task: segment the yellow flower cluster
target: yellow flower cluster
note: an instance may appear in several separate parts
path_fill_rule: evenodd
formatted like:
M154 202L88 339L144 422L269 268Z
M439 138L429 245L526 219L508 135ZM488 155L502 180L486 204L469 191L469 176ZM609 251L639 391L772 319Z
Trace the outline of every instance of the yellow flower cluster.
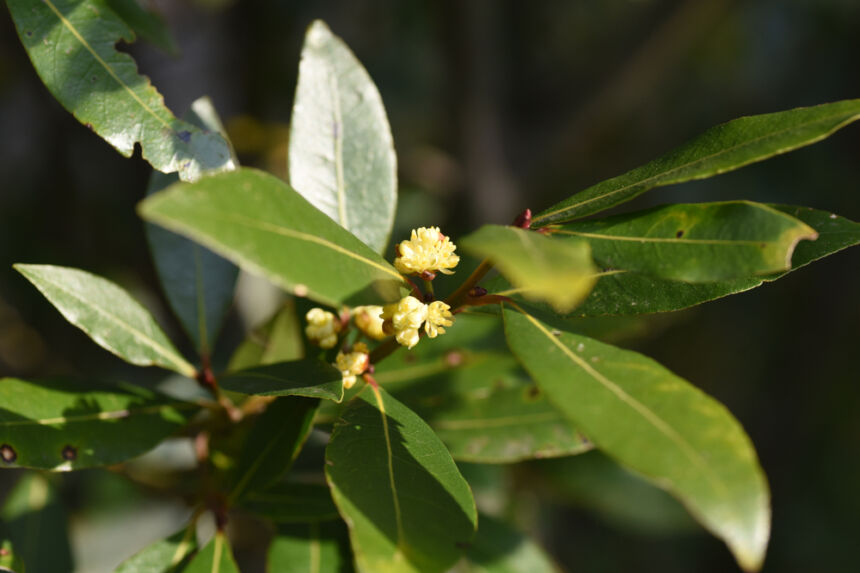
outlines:
M341 371L343 383L343 387L347 389L351 388L357 382L357 376L363 374L367 369L369 365L369 350L366 344L362 343L357 343L352 346L351 351L346 353L340 351L337 356L335 365L337 369Z
M397 303L385 306L381 315L386 322L390 321L396 339L398 343L411 349L417 344L420 338L419 330L423 324L426 333L431 339L445 332L444 327L450 327L453 323L449 305L440 301L434 301L428 305L411 296L406 296Z
M384 307L373 305L354 307L352 313L356 327L369 337L378 340L385 339L387 335L383 330L383 320L381 316Z
M314 308L307 312L306 317L308 324L305 329L306 336L310 341L324 349L328 349L332 348L337 344L338 334L341 330L341 324L335 315L320 308Z
M394 262L396 269L403 274L416 274L441 272L445 274L453 274L452 268L456 267L460 258L454 254L456 247L447 236L443 235L438 227L422 227L412 231L410 239L402 241L397 247L397 256Z

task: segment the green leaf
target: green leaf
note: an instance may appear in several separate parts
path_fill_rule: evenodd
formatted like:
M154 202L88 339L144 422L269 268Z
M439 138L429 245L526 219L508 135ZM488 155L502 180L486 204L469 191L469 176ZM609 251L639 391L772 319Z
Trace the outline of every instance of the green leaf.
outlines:
M328 487L323 485L286 482L288 483L277 483L265 489L250 491L241 500L242 507L256 514L271 519L277 523L312 523L339 519L339 515Z
M26 566L26 573L54 573L74 570L69 538L67 514L54 488L44 475L34 472L24 474L6 498L0 514L0 521L12 543L18 557Z
M221 136L177 119L165 106L162 97L145 76L138 74L135 62L128 54L115 50L118 41L132 42L134 38L133 30L101 0L6 0L19 35L39 76L57 100L81 122L94 131L126 157L131 157L136 143L141 144L143 158L164 173L178 172L182 180L195 180L205 172L234 168L229 145Z
M769 489L751 442L740 425L722 405L647 357L574 334L551 330L531 316L504 308L506 336L512 351L563 414L592 440L597 447L626 466L642 474L680 499L690 511L707 529L726 542L741 566L748 570L759 570L764 557L770 530Z
M359 570L370 572L417 572L428 573L445 571L460 557L461 551L472 539L476 526L477 514L471 492L442 443L420 418L386 392L368 385L358 398L353 400L337 424L326 452L326 474L336 505L349 526L352 545Z
M770 206L802 221L817 231L818 239L814 241L801 241L794 250L791 270L763 277L752 277L709 283L694 284L652 277L635 272L613 271L601 273L599 281L587 299L568 316L573 317L587 317L633 315L679 310L729 295L747 291L766 283L779 279L789 273L814 261L860 243L860 224L827 212L804 207L780 205ZM483 284L493 293L510 296L521 304L540 309L539 304L521 299L506 281L495 278Z
M301 326L296 310L295 299L289 298L281 309L266 323L252 330L245 340L241 343L232 356L227 371L233 372L260 365L299 360L304 356L304 350Z
M479 527L475 540L468 550L464 562L454 569L452 573L558 573L559 569L554 565L552 561L535 542L509 525L497 519L481 514L479 520Z
M160 366L191 378L196 376L196 369L180 355L148 311L119 286L105 279L77 269L47 265L32 265L18 264L13 266L39 289L67 320L82 330L99 345L131 364L142 366Z
M327 523L311 523L279 526L268 552L268 570L274 572L284 572L297 573L305 571L312 573L349 573L354 570L349 549L349 543L344 525L340 521Z
M223 532L216 532L215 536L209 541L182 571L182 573L239 573L238 567L235 561L228 541Z
M167 538L153 543L126 560L113 573L170 573L177 570L181 570L190 559L192 554L197 548L195 528L191 526L179 531Z
M25 573L25 569L23 561L15 550L11 541L4 538L0 544L0 571L14 573ZM0 530L0 536L4 535L1 528Z
M819 141L860 118L860 98L781 112L740 118L712 128L680 147L647 164L620 176L604 181L586 189L542 212L532 219L533 228L571 220L599 212L629 200L653 188L706 178L736 169Z
M246 439L231 479L231 491L229 497L231 501L241 498L245 492L262 489L276 481L288 471L310 433L318 401L313 399L289 397L291 398L279 398L268 404L266 410L258 416L250 433Z
M177 56L179 51L162 16L155 11L144 9L137 0L107 0L108 6L132 28L136 35L151 43L171 56Z
M208 177L192 184L180 184L145 200L139 207L140 214L146 219L190 237L228 258L247 270L263 275L276 284L300 296L307 296L326 305L337 307L341 304L368 304L395 300L406 283L400 274L387 262L277 178L259 171L244 168L237 171Z
M238 269L235 265L188 239L152 224L145 224L145 231L157 273L171 307L200 354L208 357L215 343L217 335L232 302ZM226 136L218 115L209 99L204 96L193 103L185 119L198 126ZM155 171L151 175L146 195L151 195L178 181L176 174L165 174Z
M303 47L291 123L289 150L289 172L291 185L314 205L378 253L383 253L393 226L397 197L397 168L392 136L381 97L371 78L343 41L332 33L323 21L315 20L308 29Z
M667 493L614 462L599 451L593 451L584 455L541 461L535 464L542 477L567 501L591 511L599 518L610 525L625 532L632 532L638 535L674 535L687 532L697 527L681 504Z
M330 400L340 402L343 398L344 393L341 373L332 366L318 360L309 359L265 365L231 373L219 378L219 383L222 388L243 394L267 396L300 396Z
M495 350L472 350L466 345L501 329L500 321L494 317L461 314L457 315L454 325L438 341L460 340L460 345L425 344L417 346L414 351L397 353L378 365L374 377L386 390L425 420L445 444L455 460L479 463L510 463L527 459L571 455L588 450L592 447L550 403L522 371L516 361L508 353Z
M801 239L814 239L818 236L813 229L804 223L768 206L744 201L670 205L604 219L570 223L553 230L553 235L588 240L594 260L605 268L642 272L659 277L688 282L708 282L773 273L790 269L792 253Z
M58 470L75 470L95 466L111 465L142 454L173 433L183 425L194 404L177 402L144 389L129 385L108 386L89 381L66 379L29 381L13 378L0 379L0 467L24 467Z
M546 301L559 312L568 312L585 299L596 281L595 274L597 270L592 260L589 246L586 241L555 240L537 233L512 227L487 225L458 241L464 251L490 260L511 283L529 300Z

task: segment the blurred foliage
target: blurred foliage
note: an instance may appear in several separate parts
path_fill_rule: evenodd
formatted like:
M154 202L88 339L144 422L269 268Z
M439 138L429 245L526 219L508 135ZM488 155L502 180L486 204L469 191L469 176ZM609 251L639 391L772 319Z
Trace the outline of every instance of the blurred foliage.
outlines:
M860 4L854 0L613 0L572 2L335 0L320 2L193 0L154 0L171 28L182 57L175 59L142 42L128 47L178 116L200 95L209 94L226 122L243 164L259 166L285 178L288 125L303 31L312 18L323 18L351 46L378 85L387 108L400 161L401 200L393 237L428 217L454 238L482 223L507 223L522 207L543 208L583 187L641 164L710 126L735 117L860 96L860 76L850 72L860 45ZM860 429L856 358L860 317L860 253L853 249L761 289L694 309L638 330L622 344L643 351L725 403L747 428L770 480L774 499L774 531L764 571L840 571L857 569L860 460L856 453ZM138 382L142 373L94 346L10 269L13 262L49 263L86 268L120 283L153 310L174 340L184 340L158 285L135 204L144 196L149 169L141 159L126 161L64 111L37 79L4 9L0 24L0 374L26 376L91 371ZM582 470L578 484L552 485L551 461L473 473L485 513L515 519L520 528L537 535L564 570L596 571L636 570L645 562L652 570L718 572L735 570L719 541L677 525L654 491L635 500L660 506L646 517L670 519L671 527L618 527L617 509L604 504L607 488L619 488L633 497L642 485L601 460ZM149 542L175 531L186 515L178 499L163 493L170 484L148 483L144 459L134 480L146 484L142 491L127 486L126 478L101 471L51 477L72 528L72 549L79 571L105 571ZM631 203L625 210L669 202L739 199L804 204L860 220L860 131L855 126L811 148L706 181L660 190ZM225 326L224 349L229 351L241 339L256 301L272 301L250 287ZM0 493L5 499L21 473L0 473ZM96 555L89 550L96 541L116 554ZM513 484L513 495L499 495L500 484Z

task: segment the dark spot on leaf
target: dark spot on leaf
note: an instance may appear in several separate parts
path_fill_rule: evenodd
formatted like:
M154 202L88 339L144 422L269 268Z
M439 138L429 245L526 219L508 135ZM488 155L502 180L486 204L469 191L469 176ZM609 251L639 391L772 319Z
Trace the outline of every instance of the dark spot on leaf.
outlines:
M191 132L187 131L181 131L177 133L178 138L182 141L186 143L189 143L191 138Z
M6 463L14 463L17 459L17 454L12 446L7 444L3 444L0 448L0 458Z
M469 542L458 541L460 542L455 542L455 546L459 549L463 550L468 549L472 547L472 544Z
M91 78L91 82L94 83L98 81L99 79L100 78L96 75L93 75Z
M682 238L685 232L683 229L676 231L676 238Z
M417 356L413 353L407 353L404 358L406 363L413 363L417 361L418 360Z
M77 459L77 449L70 445L66 445L61 452L63 459L69 461L73 461Z
M183 169L187 169L190 167L191 163L190 161L186 161L182 166Z
M32 31L26 31L25 34L28 37L32 37L33 33Z
M540 390L537 386L533 385L526 390L527 397L531 399L535 399L539 397L541 392L540 391Z
M761 243L760 244L760 248L764 249L767 248L767 243L763 242Z
M90 130L90 131L94 131L94 128L92 124L88 122L84 124L86 128Z

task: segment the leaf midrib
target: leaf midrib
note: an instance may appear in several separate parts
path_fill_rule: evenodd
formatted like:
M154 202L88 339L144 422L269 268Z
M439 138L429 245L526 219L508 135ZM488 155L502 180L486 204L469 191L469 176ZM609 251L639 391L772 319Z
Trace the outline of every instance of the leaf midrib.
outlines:
M644 179L640 179L617 189L563 207L543 214L533 218L532 225L567 211L572 211L589 203L612 196L638 186L645 185L665 177L669 178L668 185L672 182L670 176L676 172L754 144L766 139L776 137L790 131L803 128L816 123L825 123L845 113L843 112L821 117L761 136L727 148ZM754 157L731 166L716 170L711 174L702 174L693 176L688 180L695 180L705 178L711 175L718 175L776 155L791 151L805 145L810 145L824 139L842 127L860 118L860 114L855 113L836 125L831 129L815 138L803 141L774 151L769 155L761 157Z
M77 423L100 420L122 419L126 419L136 415L145 415L155 413L165 409L171 409L183 410L197 407L193 404L178 402L176 403L155 405L134 409L136 408L98 412L94 413L50 418L0 421L0 427L22 426L35 425L51 425L60 424Z
M402 517L398 494L394 476L393 457L393 452L391 443L390 432L383 398L379 389L372 385L368 385L374 394L378 405L378 410L381 416L386 449L387 461L387 469L391 491L397 531L397 547L400 548L402 543L405 539L402 521Z
M655 237L605 234L584 232L565 230L555 230L553 234L569 235L601 240L622 241L645 243L651 242L656 243L695 244L735 246L746 246L779 245L780 241L768 240L745 240L715 239L699 239L668 237Z

